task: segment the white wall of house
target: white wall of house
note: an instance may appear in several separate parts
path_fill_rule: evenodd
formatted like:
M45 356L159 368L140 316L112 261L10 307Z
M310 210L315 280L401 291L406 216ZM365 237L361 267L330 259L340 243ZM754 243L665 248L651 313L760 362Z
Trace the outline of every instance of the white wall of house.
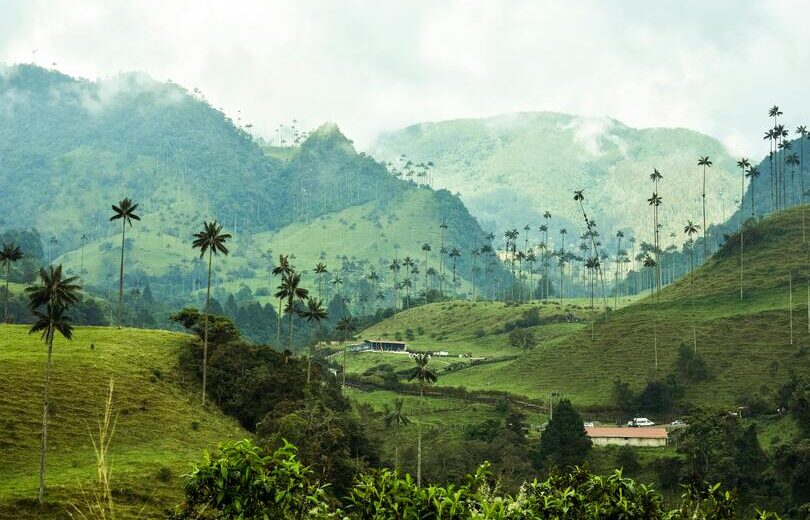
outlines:
M666 446L667 442L666 438L645 438L623 437L591 437L592 444L595 446L626 446L649 447L661 447Z

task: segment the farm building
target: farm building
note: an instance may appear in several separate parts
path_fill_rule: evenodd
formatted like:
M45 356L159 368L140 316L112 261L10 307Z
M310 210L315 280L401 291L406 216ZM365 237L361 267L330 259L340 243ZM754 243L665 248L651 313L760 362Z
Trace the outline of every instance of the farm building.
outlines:
M407 345L403 342L378 339L372 340L366 339L363 344L366 349L371 350L384 351L399 352L403 352L407 350Z
M589 427L585 429L587 435L591 440L594 446L606 446L610 445L648 447L659 447L666 446L668 439L666 428L636 427Z

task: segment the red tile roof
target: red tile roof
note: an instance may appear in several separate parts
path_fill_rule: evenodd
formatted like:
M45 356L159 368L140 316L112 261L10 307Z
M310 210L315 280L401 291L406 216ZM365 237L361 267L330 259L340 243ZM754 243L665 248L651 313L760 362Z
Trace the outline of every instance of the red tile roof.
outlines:
M667 439L667 432L665 428L641 427L590 427L585 429L586 433L589 437L614 438L654 438Z

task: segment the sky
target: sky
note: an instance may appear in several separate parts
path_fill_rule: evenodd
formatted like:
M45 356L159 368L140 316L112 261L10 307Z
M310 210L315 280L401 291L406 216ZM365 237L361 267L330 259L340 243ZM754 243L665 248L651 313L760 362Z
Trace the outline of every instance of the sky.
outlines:
M767 108L778 103L790 128L810 121L810 106L801 95L810 85L810 46L805 35L810 22L810 1L790 1L670 1L422 0L158 1L79 0L75 1L0 0L0 63L34 63L93 80L139 70L159 80L170 79L190 89L199 88L213 105L252 124L255 133L270 138L279 124L297 120L300 128L311 128L332 120L363 150L380 133L419 122L542 110L615 118L633 127L687 127L719 138L734 153L760 156L768 150L761 137L768 125Z

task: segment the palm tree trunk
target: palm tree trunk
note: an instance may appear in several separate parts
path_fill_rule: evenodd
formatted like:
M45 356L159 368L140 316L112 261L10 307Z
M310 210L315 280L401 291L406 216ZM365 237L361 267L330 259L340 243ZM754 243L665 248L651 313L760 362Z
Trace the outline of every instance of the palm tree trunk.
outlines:
M740 213L740 300L743 300L744 267L744 217L743 204L741 202ZM745 172L743 167L741 175L741 201L744 199L744 184Z
M4 314L4 318L3 323L8 323L8 310L10 294L9 284L10 274L10 262L6 261L6 290L5 299Z
M203 358L202 404L204 408L206 401L207 364L208 332L208 319L210 300L211 279L212 269L212 254L213 250L209 248L209 255L208 278L206 302L204 314L204 330L203 337L204 341Z
M280 323L282 311L282 304L283 300L279 298L279 303L277 317L277 347L280 348Z
M704 259L703 257L704 264L708 259L708 241L706 223L706 167L704 164L703 169L703 176L702 199L703 227L703 239Z
M288 340L288 350L292 351L293 327L293 301L291 298L288 302L289 321Z
M52 352L54 333L53 326L53 322L51 321L48 328L48 345L47 360L44 389L43 410L43 425L41 443L39 482L39 490L38 499L39 503L43 503L46 492L45 483L46 458L47 446L48 416L49 388L51 372Z
M119 280L119 294L118 317L118 328L121 328L122 323L123 301L123 280L124 258L125 236L125 229L126 219L122 219L122 232L121 255L120 265Z
M346 343L347 339L347 332L344 336L343 355L342 378L342 387L345 393L346 385L346 373L347 351L347 347Z
M424 400L424 385L420 383L420 406L419 415L418 434L417 457L417 488L421 488L421 472L422 450L422 427Z

